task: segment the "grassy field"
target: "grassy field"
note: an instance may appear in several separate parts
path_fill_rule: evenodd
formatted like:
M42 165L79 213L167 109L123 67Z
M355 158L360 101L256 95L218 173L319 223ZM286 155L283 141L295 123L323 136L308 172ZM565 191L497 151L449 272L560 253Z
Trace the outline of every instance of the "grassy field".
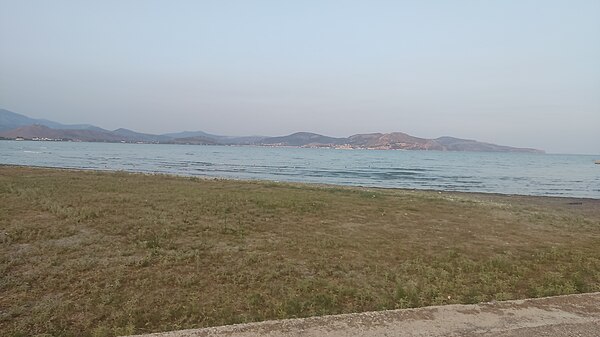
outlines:
M5 336L112 336L274 319L457 303L468 303L600 291L600 200L551 198L359 188L207 179L121 173L107 173L0 166L0 335Z

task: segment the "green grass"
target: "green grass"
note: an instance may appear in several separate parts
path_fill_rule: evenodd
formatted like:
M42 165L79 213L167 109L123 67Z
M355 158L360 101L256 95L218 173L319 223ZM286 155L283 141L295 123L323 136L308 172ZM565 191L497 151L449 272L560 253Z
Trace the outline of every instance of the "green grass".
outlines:
M577 200L583 204L570 204L570 199L334 187L310 185L204 179L121 173L106 173L0 166L0 335L107 336L162 331L274 319L458 303L468 303L600 291L600 200Z

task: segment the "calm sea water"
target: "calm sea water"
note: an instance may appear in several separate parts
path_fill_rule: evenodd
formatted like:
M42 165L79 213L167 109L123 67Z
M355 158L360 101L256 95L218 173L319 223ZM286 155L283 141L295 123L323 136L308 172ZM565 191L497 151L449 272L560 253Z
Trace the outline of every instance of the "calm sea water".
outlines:
M38 166L161 173L195 176L208 176L232 178L321 183L347 185L503 193L512 194L583 197L600 198L600 165L593 164L600 156L574 155L550 155L506 153L350 150L285 148L218 146L131 144L56 142L0 141L0 164L12 164Z

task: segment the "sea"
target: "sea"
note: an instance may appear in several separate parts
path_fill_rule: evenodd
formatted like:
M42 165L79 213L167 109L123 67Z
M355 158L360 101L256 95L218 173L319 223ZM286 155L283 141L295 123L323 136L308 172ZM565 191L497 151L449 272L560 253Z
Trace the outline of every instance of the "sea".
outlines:
M490 193L591 198L600 199L600 166L594 163L600 156L580 155L511 153L375 150L345 150L322 148L263 147L253 146L222 146L103 143L35 141L0 141L0 164L115 171L124 171L252 180L264 180L391 188L422 189L445 191L485 192Z

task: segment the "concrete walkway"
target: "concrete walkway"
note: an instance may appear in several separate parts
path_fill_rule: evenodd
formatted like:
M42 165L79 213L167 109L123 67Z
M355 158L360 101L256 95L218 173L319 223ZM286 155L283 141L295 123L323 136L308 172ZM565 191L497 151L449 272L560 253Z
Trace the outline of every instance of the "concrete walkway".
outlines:
M488 303L473 305L452 305L410 309L373 312L273 321L152 334L144 337L194 337L217 336L239 337L270 336L315 336L329 336L333 337L350 336L480 336L506 337L561 336L600 337L600 293L591 293L534 299Z

